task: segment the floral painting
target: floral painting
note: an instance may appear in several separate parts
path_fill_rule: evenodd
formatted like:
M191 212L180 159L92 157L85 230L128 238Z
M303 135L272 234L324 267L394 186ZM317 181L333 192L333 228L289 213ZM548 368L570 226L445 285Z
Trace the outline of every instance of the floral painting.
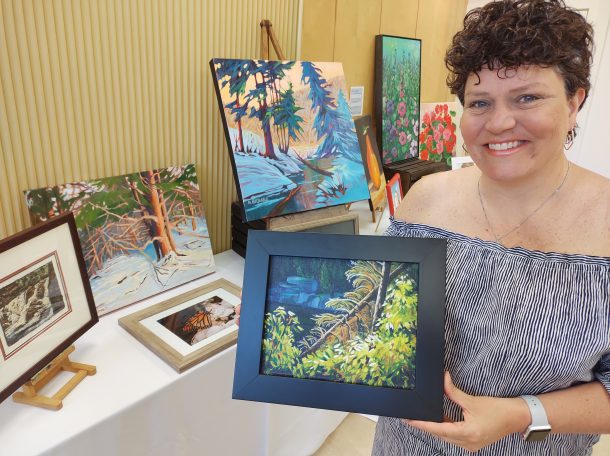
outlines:
M422 103L420 108L421 112L419 142L419 151L420 159L439 162L444 161L451 167L451 158L461 155L463 142L459 128L459 123L462 111L462 105L458 102L445 102L441 103Z
M213 272L214 268L213 255L194 165L190 164L117 176L70 183L25 191L25 198L32 220L37 223L67 212L73 211L98 315L105 314Z
M415 388L415 371L418 304L418 264L384 261L352 260L328 258L308 258L288 256L272 256L270 264L264 330L261 371L265 374L406 389Z
M346 97L346 87L341 64L288 61L213 59L210 63L239 195L247 221L295 213L323 207L349 203L369 198L366 178L354 125Z
M421 57L421 41L417 39L378 35L376 42L375 103L378 141L382 151L383 164L393 163L418 156L419 111L420 91Z

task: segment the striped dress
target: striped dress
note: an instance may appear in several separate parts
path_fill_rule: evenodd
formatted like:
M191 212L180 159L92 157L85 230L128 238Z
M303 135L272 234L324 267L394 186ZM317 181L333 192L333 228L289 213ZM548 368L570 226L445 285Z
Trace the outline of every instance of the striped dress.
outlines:
M484 241L438 228L393 220L387 235L429 238L447 238L447 248L445 368L450 372L455 385L469 394L499 397L513 397L525 394L538 394L565 388L578 383L599 380L610 392L610 258L569 254L547 253L519 248L507 248L495 242ZM471 453L403 423L400 419L381 417L378 422L372 454L376 456L426 455L466 455ZM600 436L591 434L551 434L543 442L524 442L520 435L512 434L481 450L476 454L497 456L542 455L589 455ZM461 410L445 398L444 413L454 420L461 420Z

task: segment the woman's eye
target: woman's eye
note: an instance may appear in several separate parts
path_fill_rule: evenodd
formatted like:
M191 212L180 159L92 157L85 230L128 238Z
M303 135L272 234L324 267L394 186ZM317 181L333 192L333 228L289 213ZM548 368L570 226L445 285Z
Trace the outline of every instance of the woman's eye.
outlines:
M535 95L523 95L518 98L519 102L526 103L530 103L539 99L541 97L539 97Z
M475 100L467 104L469 108L477 109L481 109L486 107L490 104L486 101L482 100Z

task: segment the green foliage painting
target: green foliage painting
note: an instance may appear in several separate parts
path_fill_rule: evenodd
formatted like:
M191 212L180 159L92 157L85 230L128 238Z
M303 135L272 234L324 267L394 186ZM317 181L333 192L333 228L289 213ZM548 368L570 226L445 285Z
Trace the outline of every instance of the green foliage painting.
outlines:
M262 370L264 374L285 376L406 389L414 389L417 328L418 283L418 264L411 263L275 256L271 258L264 329Z
M70 183L26 191L25 198L32 220L37 223L67 212L73 211L98 314L102 315L213 272L214 266L210 241L194 165L190 164L86 181Z

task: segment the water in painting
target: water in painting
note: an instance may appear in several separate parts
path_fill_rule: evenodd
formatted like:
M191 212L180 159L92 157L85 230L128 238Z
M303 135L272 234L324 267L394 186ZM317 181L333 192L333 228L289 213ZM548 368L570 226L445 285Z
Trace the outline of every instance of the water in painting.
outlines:
M364 169L354 125L345 95L345 82L341 64L287 61L277 62L256 60L212 59L211 65L236 180L247 221L305 211L318 208L348 203L369 198Z
M415 388L415 368L418 295L418 264L380 261L271 256L268 284L261 370L265 374L406 389Z
M25 191L26 202L34 223L70 211L74 212L79 237L98 315L102 315L208 274L214 271L213 255L194 165L190 164L86 181L77 182Z

